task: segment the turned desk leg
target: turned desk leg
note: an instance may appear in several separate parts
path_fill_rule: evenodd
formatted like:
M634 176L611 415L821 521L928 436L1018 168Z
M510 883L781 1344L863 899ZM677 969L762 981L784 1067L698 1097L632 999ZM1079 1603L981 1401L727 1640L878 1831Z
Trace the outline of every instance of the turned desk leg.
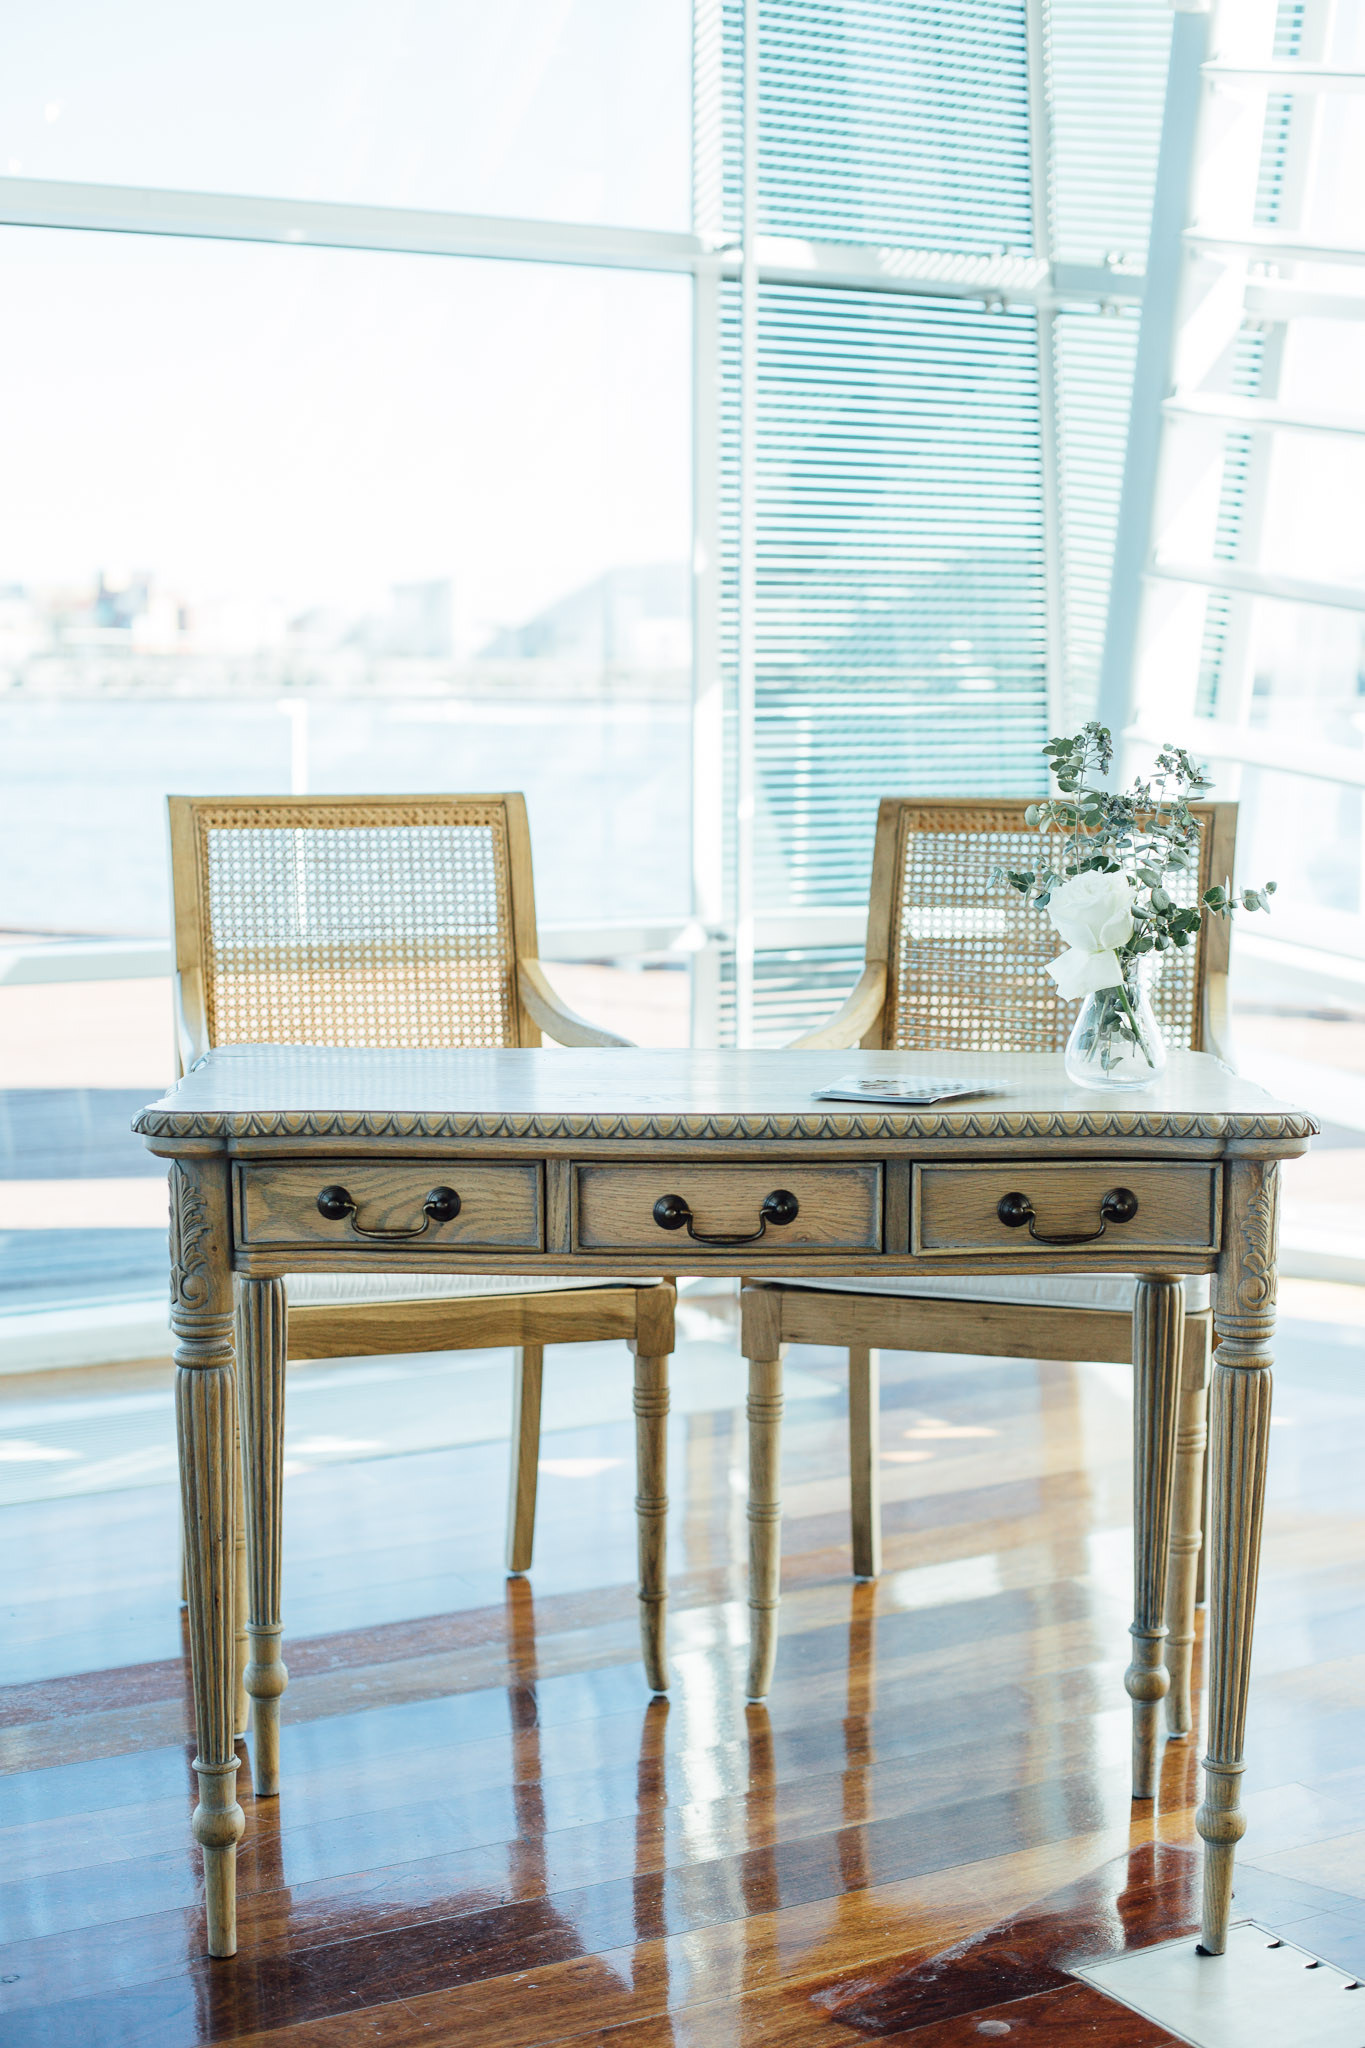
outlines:
M1231 1899L1235 1848L1246 1828L1240 1794L1271 1407L1271 1341L1274 1326L1278 1224L1278 1162L1235 1157L1227 1166L1224 1243L1215 1292L1216 1351L1210 1405L1210 1484L1208 1649L1209 1731L1204 1794L1195 1822L1205 1845L1201 1948L1214 1955L1225 1951Z
M764 1699L770 1688L776 1655L780 1590L781 1505L780 1483L783 1347L779 1340L781 1295L765 1289L746 1289L742 1295L743 1347L748 1362L749 1388L747 1407L749 1451L749 1490L748 1494L750 1645L747 1697L752 1703Z
M1167 1656L1171 1684L1166 1703L1168 1734L1177 1737L1188 1735L1194 1726L1191 1687L1198 1566L1201 1552L1210 1325L1206 1315L1186 1319L1177 1422L1175 1468L1166 1590Z
M248 1634L251 1654L245 1669L245 1687L253 1703L251 1753L254 1791L259 1798L279 1794L279 1709L289 1676L281 1655L281 1575L283 1447L287 1332L286 1283L276 1279L240 1281L238 1299L239 1377L242 1397L246 1528L249 1574Z
M1184 1283L1174 1275L1140 1277L1136 1287L1133 1328L1134 1405L1134 1618L1130 1631L1134 1650L1124 1681L1132 1703L1132 1797L1152 1799L1156 1788L1159 1708L1170 1684L1164 1659L1166 1632L1164 1612L1177 1411L1184 1328Z
M177 1370L176 1403L197 1750L194 1762L200 1796L190 1825L203 1851L209 1954L225 1958L236 1952L236 1845L244 1830L244 1817L236 1796L234 1615L235 1611L235 1462L237 1430L227 1166L220 1157L176 1158L171 1167L171 1318Z

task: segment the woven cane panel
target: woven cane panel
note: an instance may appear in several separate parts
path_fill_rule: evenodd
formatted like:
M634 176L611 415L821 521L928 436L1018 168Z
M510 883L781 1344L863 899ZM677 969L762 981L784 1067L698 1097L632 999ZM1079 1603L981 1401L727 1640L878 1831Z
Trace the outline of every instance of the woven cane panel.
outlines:
M514 965L506 823L499 805L365 807L364 823L343 802L334 807L201 810L198 816L207 1016L211 1043L304 1044L371 1048L507 1046L516 1044Z
M894 1008L886 1043L899 1050L1043 1052L1063 1049L1080 1005L1060 1002L1045 967L1063 947L1048 918L1006 885L989 886L992 868L1029 869L1039 865L1039 834L1023 828L1023 804L926 811L907 805L901 817L890 953ZM1169 1045L1192 1047L1196 1041L1199 991L1197 940L1181 953L1167 952L1151 992L1153 1008ZM1193 904L1204 884L1202 856L1199 868L1169 887L1177 902Z

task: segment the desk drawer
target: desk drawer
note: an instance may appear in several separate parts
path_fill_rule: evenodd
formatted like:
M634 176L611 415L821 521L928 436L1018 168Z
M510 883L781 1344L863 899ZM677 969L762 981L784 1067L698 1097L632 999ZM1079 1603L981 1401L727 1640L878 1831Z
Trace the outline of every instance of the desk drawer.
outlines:
M582 1165L576 1168L577 1244L584 1249L646 1250L661 1257L667 1251L683 1265L707 1254L716 1256L747 1239L746 1257L780 1256L797 1248L882 1249L882 1170L879 1163L815 1166L777 1161L759 1166L678 1164L628 1166ZM795 1198L797 1212L785 1224L763 1216L764 1200L780 1192ZM690 1233L685 1219L672 1229L656 1220L656 1204L671 1199L686 1206L695 1236ZM705 1244L707 1237L725 1240L719 1244Z
M313 1164L238 1166L238 1227L242 1243L257 1247L366 1246L379 1252L406 1246L540 1250L543 1243L540 1167L536 1164L473 1164L436 1158L427 1163L368 1163L326 1158ZM449 1201L426 1210L427 1197L436 1189L452 1190L458 1197L458 1214L441 1219ZM353 1206L348 1212L333 1195L330 1216L319 1211L318 1201L323 1189L343 1192ZM407 1234L371 1237L370 1232Z
M1219 1248L1221 1176L1218 1169L1199 1165L1019 1162L975 1165L926 1165L915 1168L911 1247L916 1253L950 1255L982 1252L1045 1257L1067 1247L1041 1242L1041 1238L1089 1239L1095 1254L1174 1251L1212 1253ZM1137 1201L1131 1217L1121 1217L1127 1203L1110 1204L1115 1213L1105 1222L1101 1207L1110 1191L1125 1191ZM1027 1205L1010 1205L1021 1220L1012 1226L1002 1220L998 1207L1006 1196L1025 1196Z

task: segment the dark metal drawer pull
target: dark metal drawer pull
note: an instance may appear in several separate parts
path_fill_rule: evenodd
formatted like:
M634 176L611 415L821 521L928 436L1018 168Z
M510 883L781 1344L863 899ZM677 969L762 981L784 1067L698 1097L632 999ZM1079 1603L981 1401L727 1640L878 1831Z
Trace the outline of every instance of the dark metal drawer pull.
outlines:
M796 1219L800 1209L797 1198L787 1190L777 1190L768 1194L760 1205L760 1227L754 1232L736 1235L704 1234L695 1228L691 1209L685 1199L677 1195L662 1196L654 1204L652 1213L655 1222L661 1229L673 1231L686 1227L689 1237L699 1244L718 1247L740 1246L755 1242L764 1236L768 1225L786 1226Z
M421 1224L411 1229L384 1229L362 1226L356 1219L356 1204L344 1186L332 1184L322 1188L317 1198L317 1209L322 1216L333 1221L347 1220L354 1234L384 1242L410 1239L423 1235L434 1220L438 1224L451 1221L461 1213L461 1198L456 1191L446 1186L438 1186L429 1191L423 1203L424 1216Z
M1139 1205L1137 1197L1127 1188L1116 1188L1105 1193L1100 1204L1101 1223L1096 1231L1065 1235L1046 1235L1036 1230L1036 1216L1032 1203L1026 1195L1014 1191L1002 1197L997 1206L997 1215L1000 1222L1008 1228L1019 1228L1027 1223L1030 1236L1039 1243L1051 1246L1069 1246L1093 1242L1104 1236L1108 1222L1125 1223L1137 1215Z

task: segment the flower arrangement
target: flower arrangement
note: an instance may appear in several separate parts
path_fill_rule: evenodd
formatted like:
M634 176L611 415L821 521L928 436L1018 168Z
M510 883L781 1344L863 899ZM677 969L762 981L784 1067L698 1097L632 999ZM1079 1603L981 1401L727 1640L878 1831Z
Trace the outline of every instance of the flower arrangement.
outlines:
M1144 989L1162 954L1185 948L1199 931L1204 914L1227 918L1237 909L1267 910L1275 882L1234 893L1228 881L1207 888L1196 905L1178 903L1173 881L1198 865L1199 826L1189 802L1211 784L1184 748L1167 745L1156 756L1154 774L1117 793L1099 785L1113 761L1110 729L1092 721L1071 738L1053 738L1042 748L1061 796L1028 806L1026 822L1040 832L1040 865L1030 870L993 869L990 882L1012 887L1047 915L1067 947L1047 968L1063 1000L1086 998L1067 1050L1068 1072L1092 1085L1144 1086L1164 1066L1164 1050Z

